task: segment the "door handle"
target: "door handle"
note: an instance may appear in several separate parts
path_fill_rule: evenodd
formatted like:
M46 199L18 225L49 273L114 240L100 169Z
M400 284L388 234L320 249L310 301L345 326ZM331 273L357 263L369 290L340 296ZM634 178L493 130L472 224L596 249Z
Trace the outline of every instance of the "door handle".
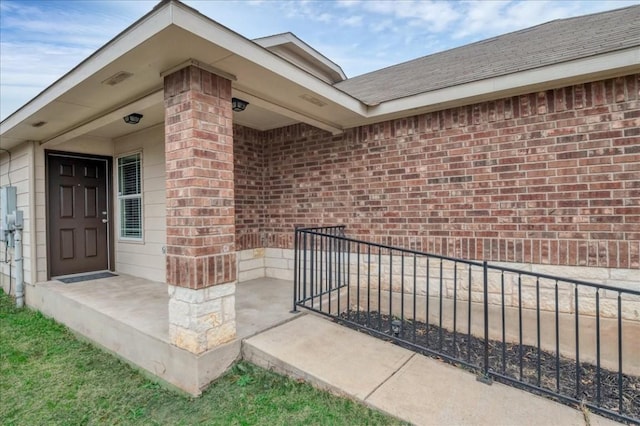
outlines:
M107 222L108 224L108 219L102 219L102 223L106 224Z

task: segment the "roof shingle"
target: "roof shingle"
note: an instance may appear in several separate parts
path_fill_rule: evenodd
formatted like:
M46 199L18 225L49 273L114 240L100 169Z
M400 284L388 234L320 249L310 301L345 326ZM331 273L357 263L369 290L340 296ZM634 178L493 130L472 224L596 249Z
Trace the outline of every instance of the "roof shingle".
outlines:
M370 105L462 84L615 51L640 46L640 5L611 11L554 21L420 58L362 75L337 83L335 87Z

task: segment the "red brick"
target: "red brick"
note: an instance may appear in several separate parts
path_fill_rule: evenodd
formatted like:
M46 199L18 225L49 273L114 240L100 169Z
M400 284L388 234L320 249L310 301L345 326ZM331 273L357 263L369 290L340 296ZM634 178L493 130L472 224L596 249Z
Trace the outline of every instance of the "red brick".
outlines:
M232 130L230 125L231 109L231 82L194 66L190 66L165 77L164 86L166 117L165 131L167 219L167 280L169 284L193 288L202 288L236 280L235 251L235 217L234 202L233 147Z
M305 225L345 223L350 236L382 242L397 242L441 254L482 259L612 267L637 267L639 246L630 228L611 229L613 225L637 227L639 214L634 210L621 210L640 205L638 133L640 111L637 74L612 80L600 81L455 108L346 130L342 136L334 136L303 124L262 132L234 126L235 222L235 245L241 249L266 246L291 247L293 224ZM210 129L202 129L206 137Z

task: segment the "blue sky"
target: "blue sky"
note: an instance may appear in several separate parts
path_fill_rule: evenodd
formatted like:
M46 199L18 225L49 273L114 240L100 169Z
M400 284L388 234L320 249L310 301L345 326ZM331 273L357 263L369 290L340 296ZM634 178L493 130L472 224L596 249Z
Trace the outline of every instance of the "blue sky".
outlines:
M219 0L184 0L186 4L248 38L255 38L290 31L335 62L351 77L422 56L552 20L624 7L639 2L624 0L550 0L448 1L426 0L377 1L339 0L332 1L286 0L223 1ZM0 0L0 120L5 118L154 7L157 1L148 0L72 1Z

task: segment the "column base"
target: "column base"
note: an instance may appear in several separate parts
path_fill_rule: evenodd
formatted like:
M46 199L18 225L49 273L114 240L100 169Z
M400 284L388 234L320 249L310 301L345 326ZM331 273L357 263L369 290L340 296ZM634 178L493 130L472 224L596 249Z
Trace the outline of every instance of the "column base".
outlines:
M168 285L169 301L169 335L172 344L195 354L199 354L233 340L236 335L235 308L235 281L202 289L191 289Z

